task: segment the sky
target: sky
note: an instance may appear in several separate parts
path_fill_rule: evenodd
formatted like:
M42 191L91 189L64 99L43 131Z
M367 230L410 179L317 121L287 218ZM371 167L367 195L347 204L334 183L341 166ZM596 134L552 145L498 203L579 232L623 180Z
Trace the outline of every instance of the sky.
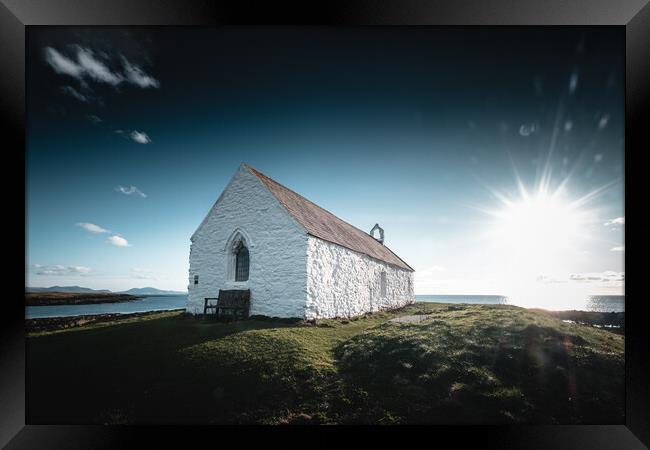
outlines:
M522 292L622 293L624 288L624 33L621 27L353 27L219 28L148 27L30 27L27 34L27 206L26 284L30 286L74 285L113 290L147 286L184 291L187 287L190 238L242 161L367 232L378 222L385 229L385 243L415 269L415 294L506 294Z

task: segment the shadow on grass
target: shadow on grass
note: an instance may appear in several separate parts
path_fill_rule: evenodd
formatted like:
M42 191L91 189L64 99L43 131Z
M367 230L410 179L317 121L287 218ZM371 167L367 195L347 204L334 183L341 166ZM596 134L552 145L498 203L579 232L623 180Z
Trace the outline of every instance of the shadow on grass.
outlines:
M31 338L27 341L28 422L36 423L369 423L623 423L623 336L584 326L565 324L546 315L508 306L445 306L429 304L415 305L398 312L374 314L353 319L319 321L317 326L266 318L228 323L200 320L181 315ZM389 320L408 314L426 315L423 323L394 323Z
M26 348L27 417L29 423L62 423L77 424L100 423L150 423L191 421L204 414L213 397L209 379L211 374L193 371L182 352L186 348L250 331L291 326L288 321L254 320L227 323L191 318L183 314L170 317L60 333L27 339Z
M423 324L386 324L354 337L335 348L341 382L339 397L348 400L340 407L348 412L348 421L360 423L623 423L624 393L623 359L594 352L591 347L594 343L579 334L565 333L555 325L542 325L509 319L504 322L500 316L482 317L477 323L472 316L482 314L471 310L464 318L445 315L445 320L433 320Z

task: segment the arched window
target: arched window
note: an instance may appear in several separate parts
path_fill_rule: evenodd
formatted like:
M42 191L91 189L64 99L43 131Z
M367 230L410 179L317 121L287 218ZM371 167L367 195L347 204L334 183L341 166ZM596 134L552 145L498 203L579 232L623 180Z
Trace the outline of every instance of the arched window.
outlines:
M242 241L239 241L235 250L235 281L247 281L249 277L249 252L247 248Z

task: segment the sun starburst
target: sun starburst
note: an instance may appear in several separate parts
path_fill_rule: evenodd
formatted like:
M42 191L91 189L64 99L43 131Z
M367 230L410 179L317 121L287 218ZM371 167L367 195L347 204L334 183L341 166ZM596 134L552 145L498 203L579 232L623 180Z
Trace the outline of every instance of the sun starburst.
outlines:
M531 188L526 186L515 170L516 192L511 194L491 188L489 190L497 200L497 205L492 209L483 209L492 219L485 236L493 248L495 265L501 265L504 289L513 302L525 306L547 306L554 303L565 304L583 300L587 294L586 286L568 282L568 276L572 268L585 259L584 244L588 241L595 239L591 232L592 225L599 223L597 210L593 205L593 201L605 192L611 185L602 186L581 196L573 196L568 192L569 179L563 179L553 187L549 170L545 170L537 183Z

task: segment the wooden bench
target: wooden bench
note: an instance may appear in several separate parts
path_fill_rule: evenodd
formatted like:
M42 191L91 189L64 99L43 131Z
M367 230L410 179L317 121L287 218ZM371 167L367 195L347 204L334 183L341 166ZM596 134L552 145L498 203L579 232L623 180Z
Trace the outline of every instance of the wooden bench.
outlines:
M220 290L217 298L205 298L204 309L204 315L208 315L208 311L212 310L217 318L243 318L248 317L250 308L250 290ZM216 304L211 302L216 300Z

